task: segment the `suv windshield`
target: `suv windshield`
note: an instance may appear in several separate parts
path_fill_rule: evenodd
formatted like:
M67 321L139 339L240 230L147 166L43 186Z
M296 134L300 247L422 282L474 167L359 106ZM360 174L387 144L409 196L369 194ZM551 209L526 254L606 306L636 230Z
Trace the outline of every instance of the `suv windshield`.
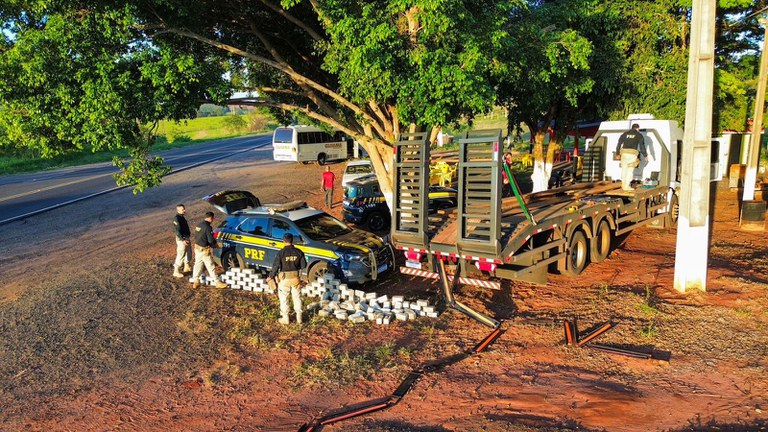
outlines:
M353 186L349 186L345 187L345 196L348 198L355 198L359 195L361 195L361 193L357 187Z
M313 240L320 241L332 239L344 234L351 232L351 229L342 222L327 214L321 213L310 217L298 220L294 222L301 231Z
M348 174L368 174L372 173L372 166L367 164L362 164L364 165L350 165L346 167L346 169L345 173Z

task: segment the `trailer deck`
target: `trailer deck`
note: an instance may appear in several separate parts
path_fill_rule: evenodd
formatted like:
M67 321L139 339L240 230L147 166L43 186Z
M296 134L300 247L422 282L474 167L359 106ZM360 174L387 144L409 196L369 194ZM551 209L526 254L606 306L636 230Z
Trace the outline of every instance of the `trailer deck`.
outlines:
M458 156L458 208L429 215L422 198L428 179L422 168L430 161L428 142L415 135L397 143L395 149L395 184L393 238L398 249L404 250L408 259L408 272L435 269L431 256L456 263L462 276L469 275L521 279L537 282L545 281L548 264L556 263L562 272L579 274L585 264L589 253L597 263L607 256L611 238L648 223L665 224L668 186L642 186L633 191L622 191L618 182L605 181L581 183L517 197L501 198L500 131L473 131L460 140ZM427 263L420 258L427 254Z

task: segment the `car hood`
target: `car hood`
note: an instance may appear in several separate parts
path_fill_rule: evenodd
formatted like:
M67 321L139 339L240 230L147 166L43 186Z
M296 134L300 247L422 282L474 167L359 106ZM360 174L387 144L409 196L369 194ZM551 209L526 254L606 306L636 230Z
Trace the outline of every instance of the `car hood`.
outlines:
M240 210L259 207L261 205L259 199L254 195L248 191L230 190L215 193L202 198L218 210L228 215Z
M345 250L352 251L357 251L367 253L378 250L385 246L385 242L377 235L362 230L352 229L349 233L336 237L336 238L324 241L325 243L337 246L339 247L339 251Z

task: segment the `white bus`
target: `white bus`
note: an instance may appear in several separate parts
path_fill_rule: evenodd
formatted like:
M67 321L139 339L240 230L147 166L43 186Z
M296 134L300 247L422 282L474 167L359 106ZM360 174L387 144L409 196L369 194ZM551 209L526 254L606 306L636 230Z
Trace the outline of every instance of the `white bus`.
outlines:
M273 146L273 159L277 161L316 162L321 165L330 160L342 160L347 159L347 143L342 133L331 134L315 127L309 126L288 126L275 129L272 142Z

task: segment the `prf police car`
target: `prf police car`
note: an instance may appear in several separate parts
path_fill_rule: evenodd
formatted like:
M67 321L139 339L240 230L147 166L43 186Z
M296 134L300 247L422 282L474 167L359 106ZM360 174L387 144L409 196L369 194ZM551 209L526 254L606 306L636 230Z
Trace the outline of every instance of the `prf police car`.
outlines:
M215 249L215 259L226 270L232 267L271 269L277 253L284 246L283 235L290 232L294 237L294 245L305 253L308 265L306 272L307 279L311 281L329 271L345 282L362 283L375 279L381 274L393 268L393 252L390 246L376 235L349 227L325 212L309 207L301 201L277 205L266 204L262 205L254 195L245 191L224 191L202 198L228 216L213 232L222 247Z
M382 232L388 230L390 226L390 210L380 189L376 175L372 174L351 181L345 186L342 213L344 221L361 226L366 226L371 232ZM456 207L457 199L457 191L451 188L438 186L430 186L429 195L429 208L431 213L441 209Z

